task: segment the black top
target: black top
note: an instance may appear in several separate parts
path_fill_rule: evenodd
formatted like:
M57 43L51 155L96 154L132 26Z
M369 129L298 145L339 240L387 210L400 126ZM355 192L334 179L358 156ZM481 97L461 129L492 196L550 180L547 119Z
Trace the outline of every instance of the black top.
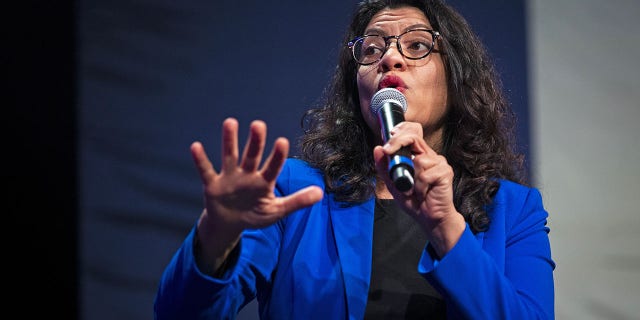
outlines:
M417 271L418 263L427 242L425 233L413 219L399 208L393 199L376 200L373 239L372 264L372 270L368 301L365 312L365 319L446 319L445 304L440 294Z

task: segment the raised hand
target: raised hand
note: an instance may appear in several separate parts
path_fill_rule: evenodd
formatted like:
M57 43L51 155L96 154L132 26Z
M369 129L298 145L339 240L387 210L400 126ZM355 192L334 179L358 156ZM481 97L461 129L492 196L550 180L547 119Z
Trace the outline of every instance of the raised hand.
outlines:
M220 264L237 243L243 230L269 226L293 211L313 204L322 198L323 192L319 187L313 186L305 188L285 197L276 197L274 190L276 180L288 155L289 143L286 138L279 138L275 140L272 151L260 167L266 140L266 124L258 119L251 123L247 142L240 159L238 145L238 123L236 119L228 118L222 123L222 168L217 172L207 156L201 142L194 142L191 146L191 152L203 184L205 208L198 223L197 245L199 266L215 271Z

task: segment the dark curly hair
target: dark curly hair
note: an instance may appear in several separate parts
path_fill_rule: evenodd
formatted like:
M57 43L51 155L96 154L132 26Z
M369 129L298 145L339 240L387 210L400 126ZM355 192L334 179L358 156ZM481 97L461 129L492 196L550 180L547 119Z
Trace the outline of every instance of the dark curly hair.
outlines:
M344 44L363 33L371 18L382 9L406 6L415 7L423 11L434 29L443 35L439 40L439 54L443 55L447 79L449 108L445 121L441 153L446 157L454 172L454 203L474 232L485 231L490 224L486 209L499 187L499 179L506 179L525 184L525 178L522 155L516 152L514 136L515 118L503 94L501 83L485 48L463 17L451 7L439 0L370 0L361 2L357 7L350 26L344 37ZM299 141L300 157L321 170L324 174L328 192L334 193L337 200L349 205L363 202L375 195L375 171L372 152L376 140L361 114L356 78L358 65L354 61L346 44L340 51L339 62L331 82L324 92L322 105L307 111L302 119L303 134Z

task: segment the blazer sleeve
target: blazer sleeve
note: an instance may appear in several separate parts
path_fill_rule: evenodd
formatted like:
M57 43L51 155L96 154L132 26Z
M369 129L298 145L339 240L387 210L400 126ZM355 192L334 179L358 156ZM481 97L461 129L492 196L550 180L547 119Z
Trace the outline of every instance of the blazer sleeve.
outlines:
M255 298L258 286L266 286L270 281L271 272L276 263L277 253L279 246L276 235L278 227L275 225L266 229L251 231L245 231L236 250L238 255L235 261L221 278L215 278L201 272L196 265L193 249L193 243L195 236L195 226L185 240L163 272L154 303L154 319L158 320L167 319L235 319L238 312L241 308Z
M237 255L221 278L214 278L200 272L196 264L193 249L193 244L196 234L196 227L194 226L163 272L154 302L154 319L235 319L239 310L255 298L259 300L267 299L272 285L272 276L279 259L285 222L282 220L268 227L254 230L245 230L235 251ZM302 161L288 160L278 179L278 185L274 191L277 196L282 196L309 184L309 180L318 175L305 174L310 170ZM291 182L292 179L300 182L301 186Z
M541 196L537 190L523 187L524 192L511 192L508 185L505 192L498 192L491 212L492 222L487 232L474 235L468 225L460 239L453 249L440 260L435 259L427 248L424 252L418 267L419 271L443 296L447 302L448 317L458 319L554 319L554 295L553 272L555 264L551 257L547 223L548 214L543 207Z

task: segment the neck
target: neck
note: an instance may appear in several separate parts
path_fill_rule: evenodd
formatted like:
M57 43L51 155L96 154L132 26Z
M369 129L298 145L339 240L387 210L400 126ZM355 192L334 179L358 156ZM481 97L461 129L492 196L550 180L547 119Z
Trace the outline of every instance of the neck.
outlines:
M376 189L375 193L377 199L393 199L393 196L387 187L382 178L378 176L376 180Z
M443 138L444 126L439 126L437 129L427 134L428 131L425 129L423 129L425 133L423 138L428 145L437 153L440 154L442 153L443 143Z

